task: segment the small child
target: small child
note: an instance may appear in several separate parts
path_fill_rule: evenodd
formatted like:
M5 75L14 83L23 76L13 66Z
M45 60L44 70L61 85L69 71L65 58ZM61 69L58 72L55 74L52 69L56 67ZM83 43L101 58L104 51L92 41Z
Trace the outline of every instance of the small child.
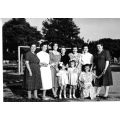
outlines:
M96 79L94 78L98 78L97 77L94 73L90 72L90 66L91 65L88 64L84 65L84 72L81 72L81 73L79 77L79 81L81 88L81 93L83 94L81 94L83 98L91 97L89 98L93 99L97 97L96 96L95 90L92 84L92 81Z
M78 81L78 76L79 72L77 68L76 69L76 64L74 60L70 61L70 67L68 69L69 82L70 86L69 93L69 98L76 98L75 93L77 87Z
M66 96L66 87L68 83L68 73L64 64L63 63L58 66L60 70L59 71L57 74L57 75L59 79L59 84L60 88L59 99L62 99L62 90L64 93L64 98L68 98Z

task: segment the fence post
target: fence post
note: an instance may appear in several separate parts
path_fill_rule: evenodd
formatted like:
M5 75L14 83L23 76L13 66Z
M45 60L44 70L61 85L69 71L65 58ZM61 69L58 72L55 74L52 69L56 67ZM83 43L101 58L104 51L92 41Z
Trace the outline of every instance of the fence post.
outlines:
M18 73L20 76L20 46L18 46Z

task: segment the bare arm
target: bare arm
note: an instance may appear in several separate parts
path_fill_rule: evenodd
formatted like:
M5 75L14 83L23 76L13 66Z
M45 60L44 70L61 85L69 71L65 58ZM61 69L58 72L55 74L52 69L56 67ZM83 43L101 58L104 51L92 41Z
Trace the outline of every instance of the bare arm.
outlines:
M30 76L32 76L32 72L30 68L29 61L25 61L26 66L29 72Z
M105 67L103 71L103 73L104 75L109 65L109 61L106 61Z
M91 61L91 67L90 71L94 70L93 69L93 60L94 58L92 54Z

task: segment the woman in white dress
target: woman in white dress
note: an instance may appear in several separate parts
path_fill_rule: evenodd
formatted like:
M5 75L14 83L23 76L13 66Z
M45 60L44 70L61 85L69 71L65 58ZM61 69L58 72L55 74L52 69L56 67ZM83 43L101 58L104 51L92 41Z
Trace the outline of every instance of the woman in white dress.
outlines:
M47 99L46 94L46 90L52 89L52 79L50 66L49 62L50 64L50 58L48 53L46 52L47 48L47 43L42 43L41 46L42 51L41 49L41 51L37 53L38 58L40 59L40 63L41 67L40 67L42 82L43 95L43 99L47 100L45 99Z

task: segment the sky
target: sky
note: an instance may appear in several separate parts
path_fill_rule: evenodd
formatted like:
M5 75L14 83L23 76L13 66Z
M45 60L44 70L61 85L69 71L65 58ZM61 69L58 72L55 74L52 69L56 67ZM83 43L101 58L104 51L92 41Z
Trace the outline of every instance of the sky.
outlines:
M94 41L102 38L109 38L116 39L120 39L120 18L75 18L73 19L75 23L80 29L80 35L79 35L81 38L84 37L84 39L86 42L89 38L90 41ZM44 18L26 18L27 22L29 22L31 26L33 26L37 27L37 28L40 32L42 27L42 22L46 19ZM11 19L9 18L3 18L2 20L3 24L9 20Z

